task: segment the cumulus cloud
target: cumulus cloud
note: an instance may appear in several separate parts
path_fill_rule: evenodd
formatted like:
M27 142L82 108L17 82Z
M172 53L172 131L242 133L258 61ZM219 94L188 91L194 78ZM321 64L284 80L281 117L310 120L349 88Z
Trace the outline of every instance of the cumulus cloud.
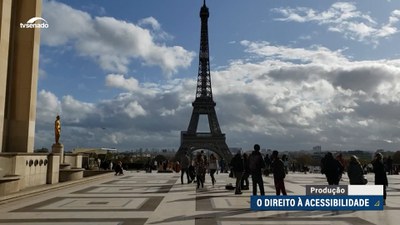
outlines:
M151 17L143 19L137 24L105 16L93 17L86 12L75 9L65 4L54 1L44 1L43 8L43 17L52 25L47 29L43 30L42 39L42 44L50 46L59 46L68 45L73 46L76 51L79 55L93 59L103 69L110 72L128 73L131 60L140 60L144 65L160 67L166 75L171 75L177 72L179 68L185 68L189 66L194 56L194 52L188 51L180 46L168 46L164 43L155 42L156 39L168 39L173 38L162 30L161 26L155 18ZM150 25L149 30L140 26L145 26ZM68 25L68 29L64 28Z
M396 24L398 23L400 16L399 10L393 10L386 23L379 23L370 16L369 13L365 13L358 10L355 3L349 2L335 2L327 10L321 11L317 11L311 8L303 7L292 8L288 7L284 8L275 8L271 10L282 15L283 16L274 20L280 21L306 23L304 22L315 22L322 26L327 26L328 31L342 33L346 38L363 42L368 43L378 44L381 38L387 38L397 33L398 31Z
M221 129L225 133L229 147L242 147L246 149L258 142L263 147L284 150L310 149L316 145L322 145L324 149L356 149L375 150L381 148L396 151L400 142L398 114L400 110L400 60L353 60L346 56L342 49L332 50L322 46L311 46L307 48L296 48L285 46L273 45L267 42L254 42L249 40L240 42L247 54L246 58L232 61L226 66L211 72L214 100ZM57 98L53 93L43 90L38 93L38 127L37 138L39 146L43 146L46 139L46 129L52 129L42 125L43 119L51 117L51 123L55 113L60 107L67 139L62 142L67 146L108 146L127 150L138 147L179 147L181 130L186 130L190 120L196 87L196 77L189 79L171 79L163 83L140 82L131 75L121 74L108 74L105 79L105 86L121 91L117 96L94 103L83 102L71 96Z
M191 104L195 95L195 80L174 79L162 85L153 83L139 83L135 78L123 75L109 74L104 81L109 88L116 88L122 92L113 98L102 100L96 103L92 103L80 101L69 95L58 98L52 93L44 90L40 91L38 97L36 139L36 146L50 146L52 142L52 125L56 114L60 112L63 127L62 142L66 148L102 146L113 147L128 150L137 146L142 147L168 147L175 146L176 136L182 128L187 126L187 121L176 118L183 118L190 114Z
M48 120L50 118L56 117L56 115L61 113L61 103L55 94L45 90L42 90L38 92L37 99L37 114L36 114L38 122L44 122Z
M323 47L299 48L293 48L285 46L273 46L266 42L258 42L242 41L242 45L246 47L246 51L255 55L252 60L232 62L230 66L223 70L215 71L213 76L214 94L218 96L216 101L219 106L225 132L230 133L237 133L238 137L246 132L252 133L252 139L256 142L262 140L270 145L275 142L280 147L285 140L298 144L297 149L304 148L308 145L320 144L334 148L340 146L350 148L362 148L374 150L380 147L389 147L383 140L396 140L393 136L397 129L395 111L400 109L400 89L398 85L400 77L400 68L398 64L398 60L352 61L342 54L341 50L333 51ZM370 139L366 137L374 133L378 139ZM297 147L285 145L288 149Z

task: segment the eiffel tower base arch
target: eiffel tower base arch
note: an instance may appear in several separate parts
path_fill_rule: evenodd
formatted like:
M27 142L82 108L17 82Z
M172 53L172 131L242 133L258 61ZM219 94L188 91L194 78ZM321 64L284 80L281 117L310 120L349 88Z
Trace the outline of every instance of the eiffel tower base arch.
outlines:
M231 161L232 155L226 143L225 133L217 136L214 136L210 134L203 134L199 133L192 135L188 135L187 132L181 132L181 143L180 147L175 156L175 160L180 161L181 157L187 152L189 154L197 150L202 149L206 149L216 153L219 157L224 159L227 164Z

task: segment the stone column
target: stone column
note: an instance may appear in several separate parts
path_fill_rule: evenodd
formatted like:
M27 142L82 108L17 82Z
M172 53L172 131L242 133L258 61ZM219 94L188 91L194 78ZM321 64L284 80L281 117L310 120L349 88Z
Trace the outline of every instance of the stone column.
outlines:
M25 23L33 17L41 17L41 0L13 0L12 5L10 41L14 42L10 44L8 63L6 100L5 113L5 122L6 128L4 138L5 145L2 151L11 152L33 152L34 144L34 139L36 112L36 106L37 86L40 38L40 28L21 28L19 23Z
M0 152L2 152L3 146L3 137L5 133L4 128L5 105L6 99L6 88L7 80L8 62L9 50L10 38L9 40L10 34L11 11L11 7L12 3L11 0L0 0Z
M60 158L61 157L57 154L50 153L48 157L47 174L47 184L54 184L59 182L59 171L60 163L59 165Z

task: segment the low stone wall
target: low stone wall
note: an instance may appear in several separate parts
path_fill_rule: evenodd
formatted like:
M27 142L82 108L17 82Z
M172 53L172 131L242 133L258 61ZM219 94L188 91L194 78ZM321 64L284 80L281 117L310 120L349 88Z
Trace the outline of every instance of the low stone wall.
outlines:
M0 153L0 166L2 169L2 175L5 176L17 175L20 176L19 183L19 189L23 189L27 187L35 186L39 185L46 184L47 171L48 163L48 154L44 153Z
M59 182L62 182L74 180L78 180L83 178L83 173L84 169L80 168L75 168L77 169L60 169L59 174Z
M3 176L5 177L0 177L0 196L5 196L5 195L20 191L20 183L19 185L20 180L20 176Z
M0 154L0 178L2 179L0 182L0 195L4 195L31 187L47 184L55 184L60 182L83 179L84 173L84 169L82 169L82 155L78 154L67 154L66 157L67 162L71 162L71 169L66 169L60 168L60 153L24 153L2 152ZM87 177L93 174L86 174Z

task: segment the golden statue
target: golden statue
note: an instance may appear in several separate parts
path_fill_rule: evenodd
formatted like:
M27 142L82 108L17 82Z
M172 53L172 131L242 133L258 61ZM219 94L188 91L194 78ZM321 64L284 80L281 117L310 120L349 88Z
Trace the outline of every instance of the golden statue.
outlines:
M61 131L61 126L60 117L58 114L55 121L55 128L54 126L55 136L55 143L58 144L59 144L60 135Z

